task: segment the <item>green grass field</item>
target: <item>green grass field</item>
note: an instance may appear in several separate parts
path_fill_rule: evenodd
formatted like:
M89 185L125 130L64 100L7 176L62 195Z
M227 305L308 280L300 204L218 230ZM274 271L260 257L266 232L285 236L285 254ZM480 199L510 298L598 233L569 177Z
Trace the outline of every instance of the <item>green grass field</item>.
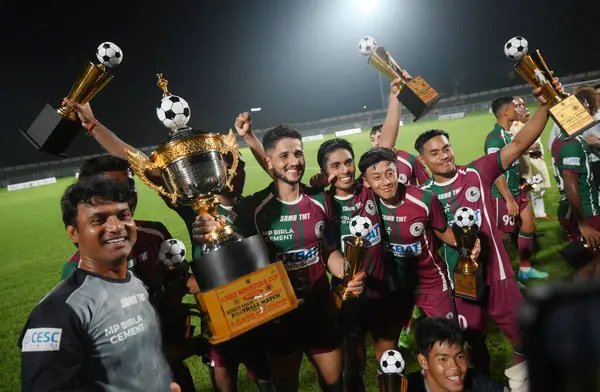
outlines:
M0 264L0 367L0 391L20 391L20 353L17 347L17 339L29 313L42 297L59 282L62 264L76 250L67 237L61 221L59 199L66 186L73 182L75 178L65 178L52 185L10 192L5 189L0 190L0 231L2 239L2 260ZM440 121L426 121L407 125L401 128L397 147L413 152L413 143L419 133L430 128L440 128L449 132L458 163L466 163L482 155L485 135L490 131L494 123L492 115L482 112L460 119ZM569 269L556 252L564 242L562 231L557 221L539 222L538 230L544 234L540 239L540 250L534 255L533 262L536 267L551 274L551 281L569 274ZM162 221L175 237L181 239L189 246L189 240L185 227L177 215L166 207L160 198L138 181L140 200L136 219ZM502 380L504 369L512 364L512 349L496 327L490 326L488 342L492 355L493 376ZM268 185L269 179L253 160L249 151L243 151L247 164L247 179L245 193L250 194ZM193 373L198 392L211 390L207 369L197 357L187 361ZM301 369L301 391L318 391L315 373L306 360ZM317 172L316 154L320 141L305 143L307 167L305 179ZM370 147L369 132L347 137L354 145L357 158ZM375 361L371 348L367 374L368 391L378 391L375 380ZM554 187L545 193L546 206L550 215L555 215L559 191ZM246 377L243 367L240 371L240 391L256 390ZM417 369L413 358L408 358L408 371ZM518 265L515 249L510 249L514 267ZM546 142L552 124L550 120L542 140ZM546 152L546 160L552 176L549 157Z

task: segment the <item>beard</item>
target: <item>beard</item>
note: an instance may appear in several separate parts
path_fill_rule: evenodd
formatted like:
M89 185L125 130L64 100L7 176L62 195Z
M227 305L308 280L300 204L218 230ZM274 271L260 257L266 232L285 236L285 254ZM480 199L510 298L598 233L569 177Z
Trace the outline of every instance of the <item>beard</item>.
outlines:
M300 175L297 180L290 179L286 177L285 170L281 171L274 169L273 170L274 175L277 179L290 185L295 185L300 183L302 179L304 172L304 167L302 167L298 169L300 173Z

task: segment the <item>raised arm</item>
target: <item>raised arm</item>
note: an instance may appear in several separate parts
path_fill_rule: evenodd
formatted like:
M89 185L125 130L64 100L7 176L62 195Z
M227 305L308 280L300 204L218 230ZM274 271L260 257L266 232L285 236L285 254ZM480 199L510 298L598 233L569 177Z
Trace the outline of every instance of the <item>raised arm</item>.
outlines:
M259 164L266 173L271 176L266 165L266 154L262 144L255 135L252 130L252 122L251 115L247 112L239 114L235 122L235 127L237 132L244 140L250 149L253 155Z
M380 138L380 147L393 149L396 143L399 130L399 125L401 117L401 104L397 98L397 94L399 93L401 86L401 78L397 78L390 83L390 87L389 102L385 120L384 121Z

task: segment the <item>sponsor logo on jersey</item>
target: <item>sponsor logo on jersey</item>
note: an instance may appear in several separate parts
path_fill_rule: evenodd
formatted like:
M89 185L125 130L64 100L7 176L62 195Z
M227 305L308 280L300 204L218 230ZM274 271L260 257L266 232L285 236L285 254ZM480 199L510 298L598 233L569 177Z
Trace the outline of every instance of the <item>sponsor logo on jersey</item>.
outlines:
M229 224L233 224L235 221L237 217L237 212L236 214L233 210L229 210L227 216L226 215L226 220Z
M475 203L479 200L481 195L480 192L479 188L474 186L469 188L468 188L466 192L466 199L471 202Z
M271 242L288 241L293 239L295 234L293 228L287 228L283 229L278 229L263 231L260 232L265 242Z
M149 252L147 251L135 256L135 259L134 264L137 264L142 262L148 259L149 257Z
M462 188L463 187L459 187L449 192L446 192L439 195L438 198L440 200L448 199L449 198L456 195L461 192Z
M127 269L129 270L133 270L134 266L135 268L136 261L134 257L129 256L127 259Z
M563 158L563 164L566 165L578 166L581 165L581 159L578 157L570 157L566 158Z
M287 215L281 215L280 220L280 222L292 222L300 220L300 221L305 220L309 220L310 218L311 213L299 213L301 214Z
M407 184L408 180L406 174L402 173L398 175L398 182L402 184Z
M481 228L481 221L482 223L481 215L481 211L482 210L478 209L474 211L475 213L475 222L477 225L477 226ZM454 224L454 221L450 221L447 223L451 226L455 225ZM453 216L454 214L450 215Z
M290 271L302 269L319 262L320 250L319 246L317 246L307 249L302 249L284 253L279 253L275 256L277 261L282 261L286 268L286 270L290 270Z
M323 238L324 231L325 227L325 225L324 221L319 221L315 226L315 233L318 238Z
M345 205L342 206L342 211L345 212L352 212L360 210L362 208L362 204L361 202L358 202L354 205L349 205L351 206Z
M501 150L500 149L500 148L495 147L491 147L487 149L487 154L490 154L495 153Z
M410 233L415 237L419 237L423 232L424 228L424 224L421 222L416 222L411 225L409 229Z
M405 216L384 215L383 216L382 214L382 219L385 221L401 223L407 221L407 217Z
M22 342L22 352L56 351L59 351L62 332L62 328L33 328L26 331Z
M375 215L376 211L376 207L373 201L371 200L367 200L365 204L365 209L367 213L371 215Z
M388 250L396 257L402 257L400 258L409 257L413 257L417 256L421 254L423 250L419 241L411 244L400 244L388 243L387 246Z
M374 225L372 229L369 233L369 234L364 238L370 242L371 246L373 246L380 243L381 242L381 238L380 227L378 223ZM344 243L344 239L353 235L349 234L347 235L343 235L341 238L341 250L343 253L345 248Z

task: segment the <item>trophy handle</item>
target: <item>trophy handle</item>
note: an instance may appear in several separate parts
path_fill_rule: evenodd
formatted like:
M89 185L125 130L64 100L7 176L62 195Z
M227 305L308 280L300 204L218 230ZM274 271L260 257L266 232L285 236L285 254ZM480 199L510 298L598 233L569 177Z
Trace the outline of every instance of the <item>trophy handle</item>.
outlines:
M159 168L153 162L152 163L143 152L139 151L134 152L126 148L125 153L133 171L144 183L147 186L162 196L169 198L172 205L176 205L177 201L177 193L170 194L163 186L158 186L148 179L144 171L155 169Z
M235 135L231 129L230 130L227 136L222 137L222 143L220 153L224 155L231 152L233 160L231 168L228 171L228 176L226 181L226 185L230 191L233 191L233 186L230 184L237 171L238 164L239 160L239 149Z

